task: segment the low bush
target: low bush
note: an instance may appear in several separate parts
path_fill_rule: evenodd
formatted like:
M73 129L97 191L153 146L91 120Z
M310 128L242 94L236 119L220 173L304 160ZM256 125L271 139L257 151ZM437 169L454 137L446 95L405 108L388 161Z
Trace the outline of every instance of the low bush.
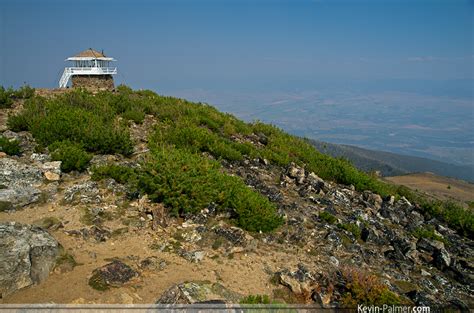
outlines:
M221 113L209 106L192 103L179 99L155 96L156 106L152 111L163 122L158 125L157 131L150 141L159 144L167 144L182 148L188 149L193 152L208 152L216 157L232 161L241 160L245 157L262 157L277 165L286 166L291 162L301 165L305 164L307 169L315 172L324 179L328 179L345 184L352 184L359 190L372 190L382 195L387 195L391 193L391 189L385 184L353 167L347 160L337 159L321 154L306 140L287 134L277 127L259 122L247 124L228 114ZM252 134L261 134L266 137L265 144L256 146L244 141ZM240 140L235 140L234 136L240 137Z
M0 86L0 109L10 108L13 104L14 99L28 99L34 96L35 90L35 89L27 85L25 85L16 90L10 87L11 88L6 89L2 86Z
M422 210L438 218L465 235L472 236L474 232L473 216L472 212L452 203L440 203L422 198L404 186L395 186L381 181L372 175L359 171L347 160L334 158L320 153L307 140L290 135L275 126L257 122L250 124L245 123L228 114L221 113L207 105L192 103L185 100L168 97L162 97L149 92L148 97L157 105L149 104L151 114L155 114L161 121L158 125L155 133L150 139L149 145L164 146L172 146L190 151L194 153L203 152L208 152L218 159L225 159L231 161L238 161L244 158L264 158L277 165L286 166L291 162L304 166L309 171L315 172L321 178L343 184L352 185L359 191L370 190L382 196L394 195L398 197L404 196L412 202L419 203ZM264 142L257 145L250 143L250 137L256 134L265 138ZM355 233L357 237L357 230L351 227Z
M337 228L343 229L353 234L356 239L359 239L361 235L361 230L359 226L358 226L354 223L343 223L336 225L339 227Z
M65 172L69 172L75 170L80 171L84 171L87 167L92 156L83 149L79 144L68 141L64 141L60 142L56 142L48 147L50 151L52 160L57 161L61 161L61 170Z
M223 136L214 132L209 128L196 125L192 120L184 119L179 121L162 123L158 124L158 129L154 136L152 136L151 141L154 145L172 145L181 149L185 149L194 153L201 152L208 152L217 158L232 161L243 160L243 153L250 153L252 147L244 144L234 142Z
M8 128L15 132L26 131L29 129L28 122L29 124L29 122L28 118L24 115L22 114L18 114L20 115L12 115L8 117L7 124Z
M265 197L250 189L244 183L240 178L226 175L220 172L220 165L216 162L208 160L200 156L184 150L170 148L165 151L156 150L152 154L152 158L145 163L140 169L134 169L121 166L107 166L94 169L93 179L99 179L110 176L119 182L128 184L130 188L135 189L142 193L148 194L151 200L162 203L170 209L170 214L181 215L188 213L195 213L209 206L210 203L216 203L220 211L229 210L237 225L250 231L270 231L282 224L282 218L277 215L275 206Z
M6 89L2 86L0 86L0 109L9 108L11 107L13 103L12 96L14 93L13 89L12 88Z
M422 212L429 217L434 217L444 222L461 234L470 238L474 238L474 215L472 209L468 208L465 208L459 204L452 201L444 201L429 199L422 195L416 193L403 186L395 188L397 195L406 197L411 203L416 203Z
M462 234L463 234L472 238L474 237L474 214L470 211L464 208L460 205L454 202L450 201L443 202L437 202L437 206L442 207L436 211L440 212L435 215Z
M13 97L19 99L28 99L34 96L35 92L35 89L27 85L25 85L21 87L12 94Z
M268 295L248 295L240 300L240 304L270 304L272 303Z
M386 285L382 283L378 277L374 275L368 274L356 269L345 269L341 271L345 284L346 292L342 296L342 303L344 307L350 308L354 308L361 304L368 305L375 305L379 306L384 305L395 305L408 304L404 300L394 293L390 291Z
M145 113L143 111L139 110L128 110L124 112L120 115L125 119L130 120L138 124L141 124L143 121L145 117Z
M428 225L424 227L419 227L415 229L412 233L414 237L419 238L425 238L435 240L442 242L446 244L447 240L441 236L435 233L435 229L433 225Z
M319 213L319 218L329 224L334 224L337 220L337 218L329 212L323 211Z
M36 97L26 100L23 111L17 115L9 117L8 125L13 131L29 130L40 145L47 146L55 142L67 140L80 144L90 152L109 153L120 153L129 156L133 151L133 145L125 125L118 123L115 118L115 114L109 105L106 96L102 95L95 96L83 91L75 91L50 99Z
M0 136L0 152L4 152L8 155L12 156L15 155L19 155L21 154L21 150L19 141L15 140L11 140L2 136Z

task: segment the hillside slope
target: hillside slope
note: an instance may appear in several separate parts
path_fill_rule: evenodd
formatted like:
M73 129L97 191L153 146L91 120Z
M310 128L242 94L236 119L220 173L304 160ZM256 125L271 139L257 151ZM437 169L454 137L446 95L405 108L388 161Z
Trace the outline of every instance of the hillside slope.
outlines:
M349 160L359 169L365 171L380 171L383 176L396 176L410 173L425 172L432 172L441 176L451 177L461 179L470 182L474 182L474 167L456 165L429 159L386 152L366 149L354 146L330 143L314 140L308 140L320 151L334 157L342 157Z
M14 102L0 110L1 115L11 115L0 137L0 231L4 239L0 248L0 258L8 270L0 272L0 303L160 303L164 304L223 303L268 303L273 300L283 303L311 304L315 308L354 308L359 304L425 305L463 310L473 306L472 299L474 244L472 238L474 226L472 213L453 203L432 202L406 189L382 182L357 170L347 162L323 155L302 139L287 134L275 127L261 123L245 123L210 106L158 95L150 91L135 91L123 86L115 92L91 93L79 90L48 97L9 95ZM23 262L25 255L35 262Z
M461 180L436 175L432 173L417 173L413 174L410 174L398 176L386 177L383 179L395 184L406 186L414 190L418 190L429 194L441 200L452 200L467 203L474 203L474 185Z

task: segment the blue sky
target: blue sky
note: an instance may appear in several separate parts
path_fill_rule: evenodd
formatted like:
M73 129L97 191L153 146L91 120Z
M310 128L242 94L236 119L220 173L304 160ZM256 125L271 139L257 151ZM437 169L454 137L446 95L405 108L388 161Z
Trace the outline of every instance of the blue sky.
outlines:
M307 0L279 1L188 0L166 1L68 1L0 0L0 85L19 87L25 82L35 87L56 87L67 57L91 47L116 58L119 72L115 81L136 88L152 89L162 94L173 95L210 103L248 120L259 119L320 139L436 158L456 162L474 161L474 118L473 87L474 77L473 24L474 2L459 0L390 0L369 1ZM405 121L392 121L392 127L387 136L380 136L386 118L400 113L400 108L412 109L400 135L392 128ZM327 124L346 125L349 119L361 128L328 128ZM348 130L359 139L351 142ZM366 110L380 113L369 118ZM311 125L304 129L295 129L302 125ZM340 117L340 122L327 122ZM274 104L285 103L284 108Z
M16 86L25 81L35 86L53 87L58 78L66 57L90 47L101 49L118 59L121 75L117 79L136 87L150 88L223 84L251 85L290 81L402 79L472 79L473 73L473 2L457 0L432 1L302 1L69 1L41 1L3 0L0 5L1 31L1 60L0 83Z

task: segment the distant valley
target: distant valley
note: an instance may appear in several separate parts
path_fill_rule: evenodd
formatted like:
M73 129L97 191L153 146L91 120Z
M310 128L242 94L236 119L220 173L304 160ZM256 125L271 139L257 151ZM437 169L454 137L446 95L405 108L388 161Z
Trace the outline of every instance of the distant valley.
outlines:
M336 144L315 140L309 140L317 149L323 153L336 157L342 157L348 159L358 168L365 171L380 171L383 176L397 176L410 173L431 172L438 175L457 178L470 182L474 182L474 167L457 165L424 158L404 155L388 152L372 150L362 148L350 145Z

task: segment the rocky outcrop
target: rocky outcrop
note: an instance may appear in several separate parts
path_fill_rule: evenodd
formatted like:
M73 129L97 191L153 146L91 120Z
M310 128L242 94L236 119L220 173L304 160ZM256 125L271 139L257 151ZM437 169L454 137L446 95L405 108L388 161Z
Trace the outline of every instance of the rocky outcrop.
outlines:
M97 290L103 291L108 289L111 287L119 287L126 283L139 274L126 264L119 260L114 260L114 261L101 267L94 270L89 280L89 285L93 288Z
M174 285L164 292L156 302L158 304L184 304L207 303L238 303L241 296L239 294L229 290L219 283L213 283L206 281L194 281L192 282L187 282Z
M384 276L384 282L390 290L414 303L434 303L438 305L447 305L453 300L465 302L474 285L474 268L471 261L474 256L472 241L466 237L461 236L440 221L432 218L413 203L402 197L396 200L393 196L384 198L370 191L359 192L352 186L347 186L325 181L313 173L309 173L301 166L292 163L286 168L262 163L257 160L247 160L227 167L227 170L242 177L246 183L265 195L277 205L286 222L277 232L260 236L259 241L269 245L274 245L293 250L295 246L318 259L317 272L307 270L313 267L310 262L302 262L296 270L283 269L277 272L278 283L288 289L299 302L318 303L324 306L339 306L336 296L329 297L330 284L321 282L321 273L328 273L348 266L359 269L363 272ZM231 234L217 232L235 246L239 245L237 240L232 241L225 237Z
M0 298L22 288L35 284L39 284L47 278L56 261L59 251L59 246L57 241L47 232L39 227L11 222L12 223L0 223Z
M83 204L90 204L94 203L96 204L101 203L102 199L99 193L98 183L91 181L85 181L87 182L77 184L70 187L65 191L64 195L64 199L65 203L72 204L82 203Z
M296 271L292 271L285 269L275 274L280 284L284 285L290 289L296 297L296 298L305 303L311 303L312 301L311 297L316 289L317 285L316 281L312 274L309 271L306 266L302 264L298 264L298 268Z
M57 189L57 183L61 178L61 161L50 162L50 157L47 155L34 153L29 156L28 160L6 157L0 158L0 211L4 211L16 209L41 201L46 201L56 193ZM20 136L16 133L8 131L10 137ZM55 182L50 184L45 184L45 182Z
M178 252L178 254L187 260L191 262L197 263L201 262L204 258L206 254L204 251L188 251L181 249Z
M287 174L288 176L296 181L296 183L301 184L303 184L305 180L305 169L298 166L293 163L290 163L292 164L288 167Z
M61 161L56 161L52 162L44 162L41 166L41 168L44 174L45 178L49 181L59 181L61 176Z
M100 226L94 225L89 228L84 228L77 230L69 230L64 232L69 235L81 237L85 240L89 240L93 239L97 242L104 242L110 238L111 236L111 231L106 228L102 226Z
M18 132L14 132L10 130L7 130L3 132L2 136L10 140L15 140L19 142L20 147L23 154L32 152L36 146L36 145L35 141L31 133L24 131Z
M40 168L22 163L10 158L0 158L0 206L5 210L19 208L38 201L41 195L41 191L39 188L43 181L43 173Z

